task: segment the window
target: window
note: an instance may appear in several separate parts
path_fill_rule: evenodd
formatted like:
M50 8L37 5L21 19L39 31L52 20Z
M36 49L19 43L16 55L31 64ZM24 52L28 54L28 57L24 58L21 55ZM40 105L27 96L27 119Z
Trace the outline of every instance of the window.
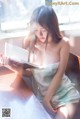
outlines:
M60 24L63 24L68 23L68 24L76 22L80 22L80 14L79 16L80 12L80 1L78 0L71 0L73 1L68 0L64 1L66 0L56 0L58 1L54 0L46 0L46 4L49 6L52 6L55 11L57 14L59 21Z
M80 1L78 0L74 1L76 0L71 1L69 0L64 1L66 0L56 0L58 1L54 0L31 0L33 1L29 0L0 0L0 32L9 31L11 32L13 30L21 30L26 28L28 23L29 23L29 19L32 12L37 6L43 5L45 4L49 6L52 6L57 14L59 22L59 24L69 24L76 23L80 22L80 14L79 16L80 8Z
M1 31L12 30L18 29L22 29L26 27L26 26L29 21L30 16L34 8L40 5L45 4L45 0L31 0L33 1L29 0L0 0L0 17Z

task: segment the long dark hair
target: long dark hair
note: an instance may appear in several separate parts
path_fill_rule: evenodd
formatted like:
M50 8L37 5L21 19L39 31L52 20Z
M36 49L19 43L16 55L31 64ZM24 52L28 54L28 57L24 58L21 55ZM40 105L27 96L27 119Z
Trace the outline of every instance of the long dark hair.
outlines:
M41 25L42 27L47 28L52 37L52 38L55 43L59 43L57 42L61 41L62 37L60 33L58 21L57 17L53 9L53 8L46 6L41 6L37 8L33 11L31 18L31 22L30 20L31 25L31 27L33 23L37 23Z

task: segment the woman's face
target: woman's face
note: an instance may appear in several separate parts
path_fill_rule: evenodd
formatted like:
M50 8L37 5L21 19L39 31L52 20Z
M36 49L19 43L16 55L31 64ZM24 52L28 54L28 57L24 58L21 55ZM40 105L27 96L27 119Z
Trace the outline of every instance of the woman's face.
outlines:
M41 26L42 25L36 24L35 23L34 31L35 35L40 42L44 43L46 40L48 34L48 30Z

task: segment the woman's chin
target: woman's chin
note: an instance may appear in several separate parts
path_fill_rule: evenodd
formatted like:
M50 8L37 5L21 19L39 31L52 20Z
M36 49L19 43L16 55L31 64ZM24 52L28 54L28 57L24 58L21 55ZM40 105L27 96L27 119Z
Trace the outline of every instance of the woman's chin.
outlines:
M44 43L45 41L45 39L40 39L40 42Z

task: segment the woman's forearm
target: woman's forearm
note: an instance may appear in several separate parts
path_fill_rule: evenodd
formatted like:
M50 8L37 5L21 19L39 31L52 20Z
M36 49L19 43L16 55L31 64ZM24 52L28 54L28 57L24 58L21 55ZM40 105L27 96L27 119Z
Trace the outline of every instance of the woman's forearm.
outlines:
M56 92L60 85L62 80L62 76L60 74L56 74L58 75L55 75L52 81L49 86L49 87L45 96L47 97L45 98L51 99L53 95L55 95Z

